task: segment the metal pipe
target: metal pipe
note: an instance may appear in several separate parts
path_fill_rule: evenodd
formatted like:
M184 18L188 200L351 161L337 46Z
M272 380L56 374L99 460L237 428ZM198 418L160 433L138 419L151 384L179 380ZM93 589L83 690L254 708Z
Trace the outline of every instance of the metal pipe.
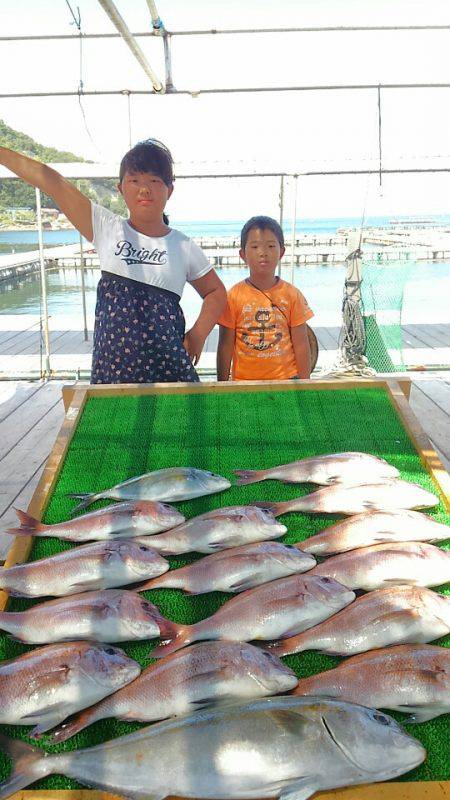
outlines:
M164 26L158 14L154 0L147 0L147 4L151 15L152 21L153 29L155 33L160 34L163 29L164 31Z
M356 26L296 27L253 29L210 29L179 31L167 31L173 36L227 35L246 34L288 33L355 32L398 31L442 31L450 29L450 25L402 25ZM0 36L0 41L68 40L80 38L78 34L43 34L41 35L30 35ZM83 39L103 39L120 38L120 33L83 33ZM132 32L132 36L136 38L151 37L159 34L158 30Z
M154 92L163 92L164 88L149 64L145 55L136 41L116 7L113 0L98 0L98 1L107 14L114 25L143 69L145 73L150 79Z
M294 175L294 209L293 213L292 234L292 245L291 268L291 278L290 282L294 285L294 276L295 254L296 223L297 209L297 199L298 179L298 175Z
M283 225L284 207L284 175L281 175L280 179L279 200L279 222L281 229ZM278 263L278 268L277 270L279 278L281 275L281 258Z
M81 232L79 236L80 252L80 262L81 278L82 300L83 315L84 333L84 340L88 341L87 311L86 308L85 280L85 264L83 244L83 240Z
M403 84L365 84L331 85L293 86L269 87L243 87L200 89L194 91L186 89L179 90L173 90L173 94L195 96L213 94L262 93L281 92L322 91L356 90L393 89L403 90L408 89L450 89L450 83L405 83ZM78 91L71 90L69 91L39 92L1 93L0 98L5 99L43 97L80 96ZM154 94L148 90L132 89L118 89L114 90L83 90L83 96L112 96L127 93L135 95L145 95ZM99 2L106 2L106 0L99 0Z
M36 197L36 207L39 251L40 265L41 287L44 318L44 333L45 355L45 377L50 378L50 345L48 319L48 309L46 283L45 268L43 241L42 216L41 209L41 199L40 190L36 187L35 191Z

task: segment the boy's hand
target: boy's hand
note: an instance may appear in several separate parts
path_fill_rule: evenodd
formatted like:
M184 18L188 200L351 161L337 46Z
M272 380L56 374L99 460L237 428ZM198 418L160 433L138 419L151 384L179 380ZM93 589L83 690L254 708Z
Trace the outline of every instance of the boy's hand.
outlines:
M184 340L184 346L194 366L196 366L200 358L205 342L205 337L200 334L196 331L195 326L186 333Z

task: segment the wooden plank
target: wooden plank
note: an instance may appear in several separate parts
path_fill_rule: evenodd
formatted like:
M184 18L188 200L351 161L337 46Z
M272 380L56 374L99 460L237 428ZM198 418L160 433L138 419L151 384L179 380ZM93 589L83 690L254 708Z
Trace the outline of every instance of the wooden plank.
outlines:
M436 452L434 446L418 421L399 386L394 382L388 384L388 390L394 406L397 410L404 426L417 450L421 459L422 463L433 479L442 496L444 507L450 512L450 476L444 467Z
M428 331L426 326L417 325L411 326L407 325L405 329L409 335L413 336L424 344L428 347L434 349L441 346L445 346L445 344L443 345L438 337L434 336L430 331Z
M38 339L29 343L27 346L20 351L20 354L27 355L35 355L40 353L42 342L42 352L44 353L45 350L43 337L38 337ZM54 345L58 342L60 338L64 335L65 331L61 331L59 332L50 332L50 354L52 353Z
M2 478L0 489L0 515L4 513L12 504L24 486L49 455L54 438L63 414L62 404L58 404L42 419L32 429L16 446L11 449L1 462Z
M45 462L43 462L29 479L14 500L14 506L10 505L4 513L0 517L0 530L5 531L7 528L16 526L18 521L14 508L27 509L38 484L44 469ZM0 533L0 562L3 562L7 557L10 549L15 542L15 538L6 533Z
M414 334L420 338L423 337L425 341L429 340L430 342L434 340L436 344L433 346L444 347L450 346L450 336L448 331L441 332L439 324L415 324L410 327L413 329Z
M450 385L441 379L430 379L426 381L418 381L413 384L448 416L450 417Z
M42 381L36 382L23 382L17 383L9 382L5 382L6 386L12 389L13 393L9 396L6 394L7 399L3 401L0 400L0 423L11 415L17 408L21 406L33 397L42 387L44 385Z
M410 400L411 407L417 419L424 421L424 426L432 442L436 444L445 459L447 470L450 463L450 434L449 415L444 411L423 392L418 385L414 385L412 389Z
M39 392L34 395L32 402L27 402L13 412L7 419L0 423L0 469L3 473L2 461L9 452L26 436L31 433L34 427L56 406L61 403L61 389L59 384L53 384L49 382L41 387Z
M410 329L411 326L402 326L402 340L403 350L407 347L415 349L419 349L423 348L425 344L423 340L415 335Z

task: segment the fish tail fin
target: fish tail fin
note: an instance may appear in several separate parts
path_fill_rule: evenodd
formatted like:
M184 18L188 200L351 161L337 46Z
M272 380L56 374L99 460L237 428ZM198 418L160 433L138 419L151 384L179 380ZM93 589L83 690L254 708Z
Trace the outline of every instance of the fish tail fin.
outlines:
M8 528L6 532L10 534L27 536L37 535L44 530L47 526L43 524L38 520L30 515L26 512L16 508L14 509L19 519L20 527L16 527Z
M236 485L239 486L253 483L265 480L267 470L232 470L238 479Z
M171 572L167 572L167 573L147 581L134 590L140 592L158 588L163 588L168 586L170 580L169 576Z
M49 758L49 762L46 769L44 764L45 760L48 756L42 749L33 747L17 739L15 740L9 738L0 733L0 749L10 757L13 763L13 767L11 773L7 779L0 783L0 800L3 800L13 794L23 789L36 780L49 774L53 771L51 763L54 760Z
M72 499L80 499L81 501L78 505L73 508L71 512L71 515L87 507L97 500L104 497L103 493L71 493L66 496Z
M172 627L172 632L169 632L169 636L166 638L161 630L161 643L149 653L150 657L159 659L179 650L195 641L196 641L194 625L176 625L175 623L171 623Z
M265 510L269 511L276 517L290 512L293 508L293 501L273 502L263 502L258 501L251 504Z

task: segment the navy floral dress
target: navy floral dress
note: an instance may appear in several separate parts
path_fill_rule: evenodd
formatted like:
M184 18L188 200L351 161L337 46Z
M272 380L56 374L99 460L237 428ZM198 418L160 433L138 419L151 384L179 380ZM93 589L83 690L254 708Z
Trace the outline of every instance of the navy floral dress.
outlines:
M173 292L103 271L97 288L91 384L173 382L185 381L198 382L199 378L183 345L185 330L185 319L179 303L179 296Z

